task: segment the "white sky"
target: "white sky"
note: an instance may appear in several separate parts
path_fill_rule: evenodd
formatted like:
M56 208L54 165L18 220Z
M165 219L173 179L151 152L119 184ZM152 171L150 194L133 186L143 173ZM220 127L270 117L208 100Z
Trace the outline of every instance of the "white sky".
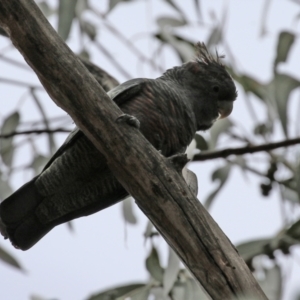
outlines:
M137 207L135 210L139 220L138 226L125 226L119 204L106 210L91 216L74 221L75 233L71 234L67 227L63 225L56 228L31 249L25 252L17 251L6 241L0 241L2 247L13 253L27 270L27 274L23 274L4 264L0 264L1 292L1 299L29 299L29 295L37 294L46 298L82 300L91 294L112 286L147 280L147 273L144 266L144 261L149 249L149 245L144 246L143 234L147 220ZM298 30L292 21L299 11L300 7L291 1L273 1L266 22L267 34L264 38L260 38L260 28L264 1L201 1L205 22L210 23L207 12L214 11L220 21L224 4L228 2L228 15L226 27L226 40L235 57L238 69L265 81L271 79L272 63L274 58L278 32L283 29ZM274 191L270 198L262 198L259 189L260 179L249 174L246 178L242 176L240 170L234 169L229 182L216 200L211 212L217 222L234 244L254 238L268 237L277 233L282 224L279 193ZM109 17L110 21L136 43L147 56L156 48L142 35L137 34L156 30L151 20L159 15L177 15L169 7L154 1L135 1L130 5L120 4ZM100 28L99 33L100 40L133 77L155 77L161 75L148 67L141 67L130 52L119 44L116 38L111 37L104 28ZM28 98L18 101L25 90L12 86L1 84L0 89L1 98L0 103L1 107L0 118L20 107L22 111L22 121L36 120L39 113ZM191 164L190 168L197 173L199 185L199 200L205 199L215 186L210 180L210 174L218 166L222 166L222 160ZM243 99L243 92L239 91L241 96L236 102L231 118L250 132L252 124ZM38 82L34 75L29 72L14 68L0 60L0 77L7 77L28 82ZM298 251L298 263L292 268L286 268L285 272L290 278L284 300L291 300L298 287L300 274L299 259L300 252ZM299 43L296 39L288 64L281 68L299 78ZM109 62L87 43L87 48L93 52L92 60L118 78L121 82L125 80ZM196 26L182 31L193 39L206 41L208 32ZM47 113L50 117L65 114L44 96L43 101L47 107ZM28 172L24 175L15 176L13 184L15 189L33 177L33 173ZM162 66L169 68L179 63L176 57L166 52ZM187 1L184 5L184 10L189 17L196 21L195 8L187 6L194 1ZM76 29L72 33L70 47L76 52L79 48ZM25 152L19 153L15 163L24 164L28 161L28 148ZM162 261L166 262L166 246L163 240L159 239L158 244L163 254ZM264 116L263 108L251 98L259 118ZM46 137L39 137L40 152L47 153L45 146ZM0 52L7 44L7 40L0 37ZM62 143L65 135L61 134L57 139L58 145ZM106 6L103 0L101 10ZM15 52L8 55L14 56Z

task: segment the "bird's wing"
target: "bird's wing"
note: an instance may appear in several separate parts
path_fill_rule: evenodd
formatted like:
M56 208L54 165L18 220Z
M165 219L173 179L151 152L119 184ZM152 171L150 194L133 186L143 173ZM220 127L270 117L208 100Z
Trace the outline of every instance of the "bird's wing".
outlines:
M137 78L128 81L114 88L107 93L110 98L119 106L126 102L136 95L141 91L142 87L142 83L146 81L145 79L141 78ZM75 143L77 139L81 137L84 133L77 127L76 126L72 132L69 135L65 141L59 149L55 153L47 163L44 168L42 172L49 168L54 161L60 156L70 147Z

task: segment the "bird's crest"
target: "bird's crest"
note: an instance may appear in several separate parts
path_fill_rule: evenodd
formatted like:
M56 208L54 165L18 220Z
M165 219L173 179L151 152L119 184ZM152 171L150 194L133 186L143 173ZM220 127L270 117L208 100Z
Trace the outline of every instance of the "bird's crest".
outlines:
M214 57L211 53L210 54L205 44L200 42L199 41L196 45L196 60L200 63L202 63L208 65L212 63L216 63L222 66L224 65L221 63L221 59L222 59L226 56L222 55L219 55L216 49L216 53Z

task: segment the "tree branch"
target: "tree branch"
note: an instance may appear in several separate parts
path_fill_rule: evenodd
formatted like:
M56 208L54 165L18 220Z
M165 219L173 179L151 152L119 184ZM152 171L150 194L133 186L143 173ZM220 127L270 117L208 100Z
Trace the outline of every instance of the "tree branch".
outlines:
M14 137L12 136L21 135L37 134L41 134L45 133L49 134L58 133L70 133L71 131L72 130L62 128L59 128L55 129L47 129L35 130L17 131L7 134L0 134L0 138L4 139Z
M194 195L190 191L181 175L177 172L171 163L157 151L153 147L136 128L114 121L123 113L109 97L93 77L57 34L42 14L33 0L1 0L0 5L0 22L16 47L22 54L38 76L41 82L55 103L70 114L77 125L105 157L109 167L118 180L136 200L139 206L178 255L191 272L203 286L212 299L223 300L250 294L258 299L267 299L243 260L238 254L228 239Z
M257 152L274 150L275 149L282 147L287 147L293 145L299 144L300 142L300 138L296 138L294 139L284 140L284 141L266 144L255 146L249 146L237 148L229 148L217 151L210 151L201 153L194 156L193 161L203 161L211 159L221 158L225 158L231 155L237 155L252 154Z

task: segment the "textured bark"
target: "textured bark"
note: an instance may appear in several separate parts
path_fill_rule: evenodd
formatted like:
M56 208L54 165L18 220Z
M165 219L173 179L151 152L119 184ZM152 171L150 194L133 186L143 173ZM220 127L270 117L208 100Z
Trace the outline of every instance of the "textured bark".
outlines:
M137 204L152 222L188 268L205 289L212 299L230 299L235 296L250 294L258 299L267 299L244 262L228 239L197 199L191 193L182 177L178 173L170 162L156 151L137 130L124 123L114 122L123 112L112 102L97 82L72 52L58 36L32 0L1 0L0 5L0 24L6 31L14 44L38 76L41 82L55 103L70 114L77 125L102 153L106 158L109 166L117 178L133 197L137 200Z

